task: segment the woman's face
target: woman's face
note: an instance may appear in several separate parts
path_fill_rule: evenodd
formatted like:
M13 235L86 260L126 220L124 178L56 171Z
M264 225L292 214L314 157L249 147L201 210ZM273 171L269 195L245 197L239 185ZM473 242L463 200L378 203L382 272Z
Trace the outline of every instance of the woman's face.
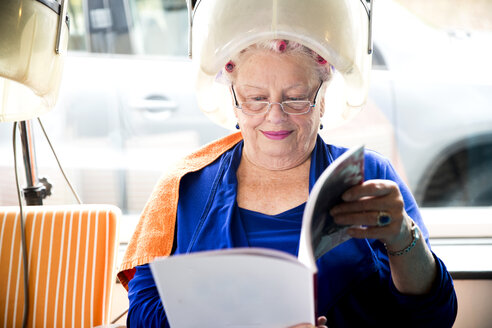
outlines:
M255 164L268 169L280 170L292 168L301 164L309 158L314 147L322 113L320 104L322 99L318 96L316 107L304 115L289 115L283 112L279 104L273 104L268 113L255 116L246 115L239 109L235 109L238 122L244 138L244 152L248 159ZM312 103L320 83L316 73L309 65L296 57L289 55L263 51L253 53L243 61L238 69L234 86L238 102L253 101L264 101L280 103L289 100L308 100Z

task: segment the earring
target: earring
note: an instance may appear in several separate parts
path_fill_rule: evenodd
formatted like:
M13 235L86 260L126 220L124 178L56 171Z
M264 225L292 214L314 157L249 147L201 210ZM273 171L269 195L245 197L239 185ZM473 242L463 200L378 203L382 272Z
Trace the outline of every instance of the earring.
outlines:
M238 131L240 128L239 124L237 122L236 126L235 126Z
M321 122L320 125L319 129L322 130L324 126L323 125Z

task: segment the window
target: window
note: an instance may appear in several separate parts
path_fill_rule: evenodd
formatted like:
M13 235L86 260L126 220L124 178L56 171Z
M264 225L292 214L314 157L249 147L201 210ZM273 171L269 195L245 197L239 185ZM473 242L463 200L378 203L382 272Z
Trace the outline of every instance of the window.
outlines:
M84 51L96 53L177 56L187 56L187 10L185 0L113 0L109 1L99 0L70 0L69 7L69 14L72 21L72 25L69 49L76 51Z

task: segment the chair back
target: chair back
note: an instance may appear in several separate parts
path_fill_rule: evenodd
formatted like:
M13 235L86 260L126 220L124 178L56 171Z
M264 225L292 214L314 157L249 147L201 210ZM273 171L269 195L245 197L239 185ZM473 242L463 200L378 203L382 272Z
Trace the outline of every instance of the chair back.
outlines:
M117 256L119 220L122 214L117 207L110 205L64 205L60 206L28 206L24 208L28 269L29 306L28 327L91 327L109 324L112 288L115 280L115 265ZM0 207L0 327L21 327L24 305L24 288L19 207Z

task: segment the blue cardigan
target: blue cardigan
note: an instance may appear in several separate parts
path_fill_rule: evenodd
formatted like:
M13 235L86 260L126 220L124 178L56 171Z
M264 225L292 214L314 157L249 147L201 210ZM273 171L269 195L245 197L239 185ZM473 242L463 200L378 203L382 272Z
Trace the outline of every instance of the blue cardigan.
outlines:
M456 317L457 303L452 280L441 260L435 256L438 267L437 277L429 295L411 296L400 294L393 284L387 255L383 245L378 240L350 239L332 250L318 260L318 312L328 317L328 327L451 327ZM176 221L175 240L173 255L199 251L252 245L241 221L241 214L236 202L237 179L236 173L241 157L243 143L242 141L214 162L200 171L186 174L181 181ZM148 265L137 266L135 275L128 285L130 306L127 323L128 327L157 327L168 326L167 319ZM428 244L428 233L423 223L413 196L387 160L374 152L365 151L365 180L376 179L388 179L397 182L404 199L406 212L419 226ZM319 136L311 158L310 179L310 189L326 167L347 149L326 145ZM294 242L299 239L300 225L299 231L290 235ZM279 244L272 235L272 248ZM295 250L280 249L297 255Z

